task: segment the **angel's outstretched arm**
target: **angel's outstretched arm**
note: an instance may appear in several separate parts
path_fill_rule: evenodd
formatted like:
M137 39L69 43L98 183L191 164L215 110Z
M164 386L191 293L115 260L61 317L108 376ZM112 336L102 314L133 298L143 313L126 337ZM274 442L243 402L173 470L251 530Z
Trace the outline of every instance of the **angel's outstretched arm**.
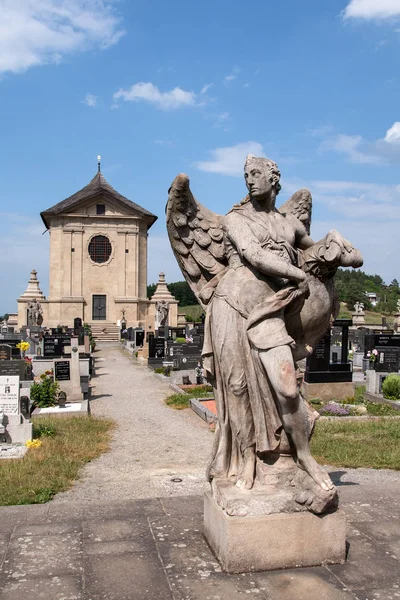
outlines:
M306 277L305 273L300 269L294 266L267 249L263 248L246 223L234 213L230 213L225 219L225 226L227 235L239 253L249 263L258 270L265 274L291 280L297 283L304 281Z

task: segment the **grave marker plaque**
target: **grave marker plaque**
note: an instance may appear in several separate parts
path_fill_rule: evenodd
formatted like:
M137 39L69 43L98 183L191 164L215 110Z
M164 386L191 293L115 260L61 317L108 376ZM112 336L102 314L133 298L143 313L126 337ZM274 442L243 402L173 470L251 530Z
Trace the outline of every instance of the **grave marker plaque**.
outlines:
M375 371L380 372L397 373L400 368L400 347L396 346L376 346L376 350L378 351L378 355L374 365Z
M54 361L54 374L55 380L60 381L69 381L70 379L70 362L68 361Z
M5 413L6 415L17 414L19 413L19 382L20 380L18 376L0 376L0 413Z

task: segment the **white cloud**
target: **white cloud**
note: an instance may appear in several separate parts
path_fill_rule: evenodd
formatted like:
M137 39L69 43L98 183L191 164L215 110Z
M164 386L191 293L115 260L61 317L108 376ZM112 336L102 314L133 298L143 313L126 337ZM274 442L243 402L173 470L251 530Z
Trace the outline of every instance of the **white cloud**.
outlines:
M343 15L345 19L354 18L369 20L378 19L376 20L399 18L400 16L400 5L399 0L351 0L344 10Z
M238 74L240 73L240 69L238 67L234 67L231 73L224 77L224 81L229 82L230 82L236 79Z
M0 73L9 72L21 72L31 67L51 63L58 63L68 54L93 48L105 49L116 43L124 33L120 28L120 20L115 12L112 0L0 0Z
M323 127L320 131L320 137L325 137L322 142L319 147L319 151L333 151L338 153L344 155L349 162L357 164L398 164L400 161L400 122L396 121L386 132L385 136L376 140L371 141L367 140L360 135L356 135L336 134L327 132L326 137L324 134Z
M205 94L210 88L214 86L214 84L212 83L208 83L203 86L200 92L200 94Z
M212 160L208 161L199 161L194 164L199 170L232 176L242 176L245 159L248 154L252 154L256 156L264 156L263 146L259 142L249 141L229 147L221 147L210 151Z
M378 155L362 149L366 144L362 136L358 135L348 136L350 135L339 134L325 140L319 149L326 150L332 150L345 155L351 163L364 164L382 162L383 158Z
M384 141L390 144L398 144L400 141L400 122L396 121L392 126L392 127L388 129L385 136Z
M185 91L178 87L166 92L161 92L155 85L150 82L140 82L133 85L127 90L121 89L116 92L112 98L116 101L122 99L125 101L136 101L143 100L155 105L158 109L167 110L176 109L185 106L192 106L196 104L196 96L194 92Z
M92 94L88 93L82 101L82 103L83 103L89 107L96 107L98 99L98 97Z

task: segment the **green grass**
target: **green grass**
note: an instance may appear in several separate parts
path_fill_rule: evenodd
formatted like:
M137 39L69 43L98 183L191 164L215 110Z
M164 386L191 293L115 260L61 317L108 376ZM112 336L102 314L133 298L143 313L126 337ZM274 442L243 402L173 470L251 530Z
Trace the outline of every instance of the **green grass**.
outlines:
M177 393L170 396L166 398L165 403L169 406L178 410L189 408L190 404L190 398L197 398L210 396L210 393L212 393L212 386L207 385L205 386L200 386L194 387L188 390L188 393Z
M204 312L203 308L199 305L191 305L187 306L179 306L178 308L178 312L190 316L190 317L193 321L200 322L200 317Z
M166 398L165 403L169 406L175 409L180 410L187 408L189 408L190 404L189 402L190 396L187 394L183 394L176 393Z
M311 441L311 448L313 455L319 463L352 468L362 467L380 469L384 468L400 470L400 420L384 419L375 421L366 421L346 422L342 420L329 421L325 420L317 420L315 432Z
M58 493L69 488L74 480L78 478L80 469L83 465L108 450L112 430L114 426L113 421L91 417L66 417L59 418L50 416L45 418L41 417L33 420L34 428L33 437L41 439L42 445L38 448L30 448L22 459L9 459L0 461L0 506L44 503L50 500Z

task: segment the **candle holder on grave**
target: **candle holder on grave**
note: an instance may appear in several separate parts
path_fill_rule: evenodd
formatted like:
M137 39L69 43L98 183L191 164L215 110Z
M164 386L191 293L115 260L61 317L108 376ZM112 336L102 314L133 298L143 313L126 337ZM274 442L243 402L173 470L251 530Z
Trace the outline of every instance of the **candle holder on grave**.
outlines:
M60 409L66 407L67 395L64 391L59 391L58 396L58 405Z

